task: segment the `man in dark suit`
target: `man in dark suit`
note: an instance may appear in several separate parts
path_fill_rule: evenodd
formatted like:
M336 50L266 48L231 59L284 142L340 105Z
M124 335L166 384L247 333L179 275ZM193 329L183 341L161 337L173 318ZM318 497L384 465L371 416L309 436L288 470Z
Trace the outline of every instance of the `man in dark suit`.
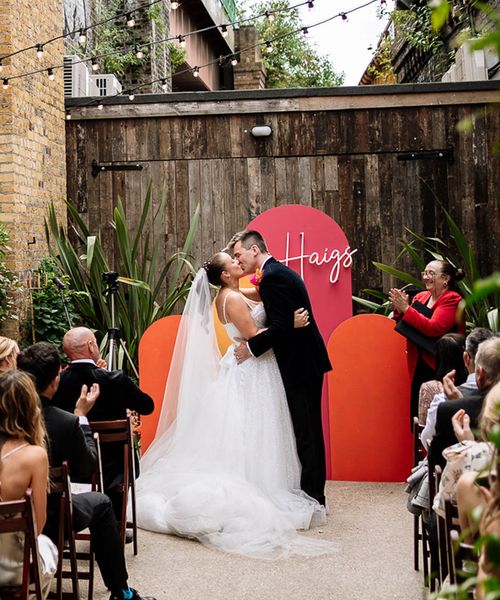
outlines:
M64 459L68 461L72 481L87 481L96 468L96 449L86 415L93 407L99 393L99 386L95 385L90 388L83 384L72 414L52 405L52 400L58 387L60 368L60 358L56 347L46 342L40 342L29 347L20 354L17 360L18 368L31 374L40 395L48 439L49 460L51 467L60 467ZM89 528L97 562L106 586L111 592L110 600L155 600L150 597L141 597L136 590L130 589L127 582L128 576L118 526L110 499L97 491L72 495L74 527L76 532ZM59 497L49 494L47 505L47 521L43 532L57 544L59 520Z
M474 362L477 390L465 383L450 391L453 398L441 403L438 407L436 419L436 431L430 445L428 458L429 466L429 472L433 474L434 466L437 464L444 468L446 461L442 454L444 449L456 443L457 439L453 427L452 418L459 410L463 410L468 416L471 428L477 428L478 420L482 407L484 398L490 388L500 377L500 337L494 336L479 344Z
M63 338L63 348L71 362L69 366L61 372L59 387L53 399L53 405L71 412L80 393L83 384L89 386L95 383L99 384L100 392L99 397L88 415L89 421L99 421L125 419L127 415L127 408L143 415L151 414L154 409L153 399L147 394L141 391L133 381L121 370L109 371L101 367L106 363L99 359L99 348L95 335L89 328L77 327L68 331ZM113 487L123 482L123 455L122 446L108 445L102 447L102 466L105 491L112 499L117 519L121 514L121 493L117 494L113 491Z
M236 348L235 354L239 364L251 356L258 357L271 348L274 350L284 385L296 438L298 456L302 465L301 488L321 504L325 504L324 488L326 476L325 453L321 414L321 399L324 373L331 369L326 348L313 316L310 300L303 281L294 271L277 261L269 254L266 243L260 233L251 230L237 233L231 240L230 249L246 274L250 274L259 269L261 277L259 291L267 314L268 328ZM309 326L294 330L294 311L302 306L309 314Z

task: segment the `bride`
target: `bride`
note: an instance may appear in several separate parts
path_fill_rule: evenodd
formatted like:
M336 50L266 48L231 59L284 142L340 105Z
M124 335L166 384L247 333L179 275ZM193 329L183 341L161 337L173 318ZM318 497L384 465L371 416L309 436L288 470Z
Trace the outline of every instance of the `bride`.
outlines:
M221 251L207 261L194 279L179 328L156 437L141 461L141 474L136 484L138 525L145 529L197 539L204 544L225 551L258 558L284 558L295 554L309 556L332 552L332 543L299 535L296 529L309 529L312 519L316 525L325 522L324 507L300 490L300 465L297 457L294 435L281 376L272 349L258 358L252 358L238 366L233 353L234 343L222 358L217 347L209 283L220 287L216 300L218 315L233 343L249 338L265 327L266 316L263 306L240 291L239 280L243 274L238 262Z

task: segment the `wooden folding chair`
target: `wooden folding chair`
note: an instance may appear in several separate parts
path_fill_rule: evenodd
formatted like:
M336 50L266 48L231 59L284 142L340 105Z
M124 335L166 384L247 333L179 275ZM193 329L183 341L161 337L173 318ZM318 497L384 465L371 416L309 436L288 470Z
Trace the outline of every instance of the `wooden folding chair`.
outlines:
M65 460L61 467L51 468L50 473L51 494L56 494L60 497L59 512L58 542L59 562L56 577L56 592L50 594L48 598L55 598L59 600L66 598L80 599L80 580L88 581L88 599L92 600L94 579L94 554L89 534L78 534L74 531L73 520L73 506L68 466ZM89 552L78 552L75 543L79 540L89 541ZM71 579L72 592L65 592L62 588L64 579ZM87 570L79 570L79 561L88 563ZM64 560L69 560L69 570L64 569Z
M419 545L422 549L422 554L424 574L424 580L427 581L428 577L428 560L429 554L427 544L427 539L425 535L425 530L422 515L414 515L413 536L414 570L419 571ZM424 449L420 439L420 434L423 429L419 422L418 417L413 417L413 450L414 466L418 464L424 455Z
M90 426L93 432L98 433L101 447L104 448L106 444L116 444L118 443L123 445L123 481L119 484L113 487L112 491L120 493L122 496L121 517L120 522L120 532L123 544L125 544L125 537L127 525L131 527L133 532L133 547L134 555L138 554L135 486L135 471L134 448L131 423L130 418L112 421L100 421L90 422ZM132 521L127 523L127 506L129 490L131 497L131 505Z
M446 546L446 525L444 517L435 512L437 523L438 553L439 559L439 568L438 577L440 585L442 585L447 575L448 571L447 544ZM435 465L433 477L434 483L431 504L431 511L432 508L434 497L439 489L439 486L442 474L442 469L439 465Z
M18 532L24 533L23 568L21 585L15 586L5 586L0 588L0 596L1 600L20 599L28 599L30 579L33 581L36 600L42 600L41 578L35 520L30 489L28 489L23 500L0 502L0 534L6 534Z

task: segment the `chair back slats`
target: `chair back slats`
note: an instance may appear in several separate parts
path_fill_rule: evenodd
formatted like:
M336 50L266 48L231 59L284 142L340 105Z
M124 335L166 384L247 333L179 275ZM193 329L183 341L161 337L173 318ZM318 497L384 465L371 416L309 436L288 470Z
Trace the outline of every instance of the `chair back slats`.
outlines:
M20 592L22 598L28 598L30 579L30 575L34 584L36 600L42 600L41 578L36 529L36 523L32 501L32 494L31 489L28 489L23 500L0 502L0 533L8 533L21 532L25 534L24 544L22 581L21 586L8 586L4 588L0 588L0 598L5 597L9 594L14 594Z

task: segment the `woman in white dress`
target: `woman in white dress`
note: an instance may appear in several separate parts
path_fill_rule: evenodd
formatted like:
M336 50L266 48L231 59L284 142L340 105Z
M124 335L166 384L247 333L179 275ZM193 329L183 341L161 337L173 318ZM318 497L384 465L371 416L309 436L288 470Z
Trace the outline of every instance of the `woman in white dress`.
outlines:
M238 287L243 273L238 263L225 253L218 253L205 263L194 279L179 328L156 437L141 461L141 474L136 485L138 524L145 529L198 539L203 544L226 551L258 558L285 558L293 554L309 556L331 552L334 548L332 543L299 535L296 530L309 528L313 519L316 524L325 522L324 507L300 490L300 467L284 388L274 355L271 350L257 359L252 358L237 366L232 344L221 359L216 340L209 283L220 286L216 301L217 312L233 342L249 338L265 327L265 313L262 305L249 299Z

